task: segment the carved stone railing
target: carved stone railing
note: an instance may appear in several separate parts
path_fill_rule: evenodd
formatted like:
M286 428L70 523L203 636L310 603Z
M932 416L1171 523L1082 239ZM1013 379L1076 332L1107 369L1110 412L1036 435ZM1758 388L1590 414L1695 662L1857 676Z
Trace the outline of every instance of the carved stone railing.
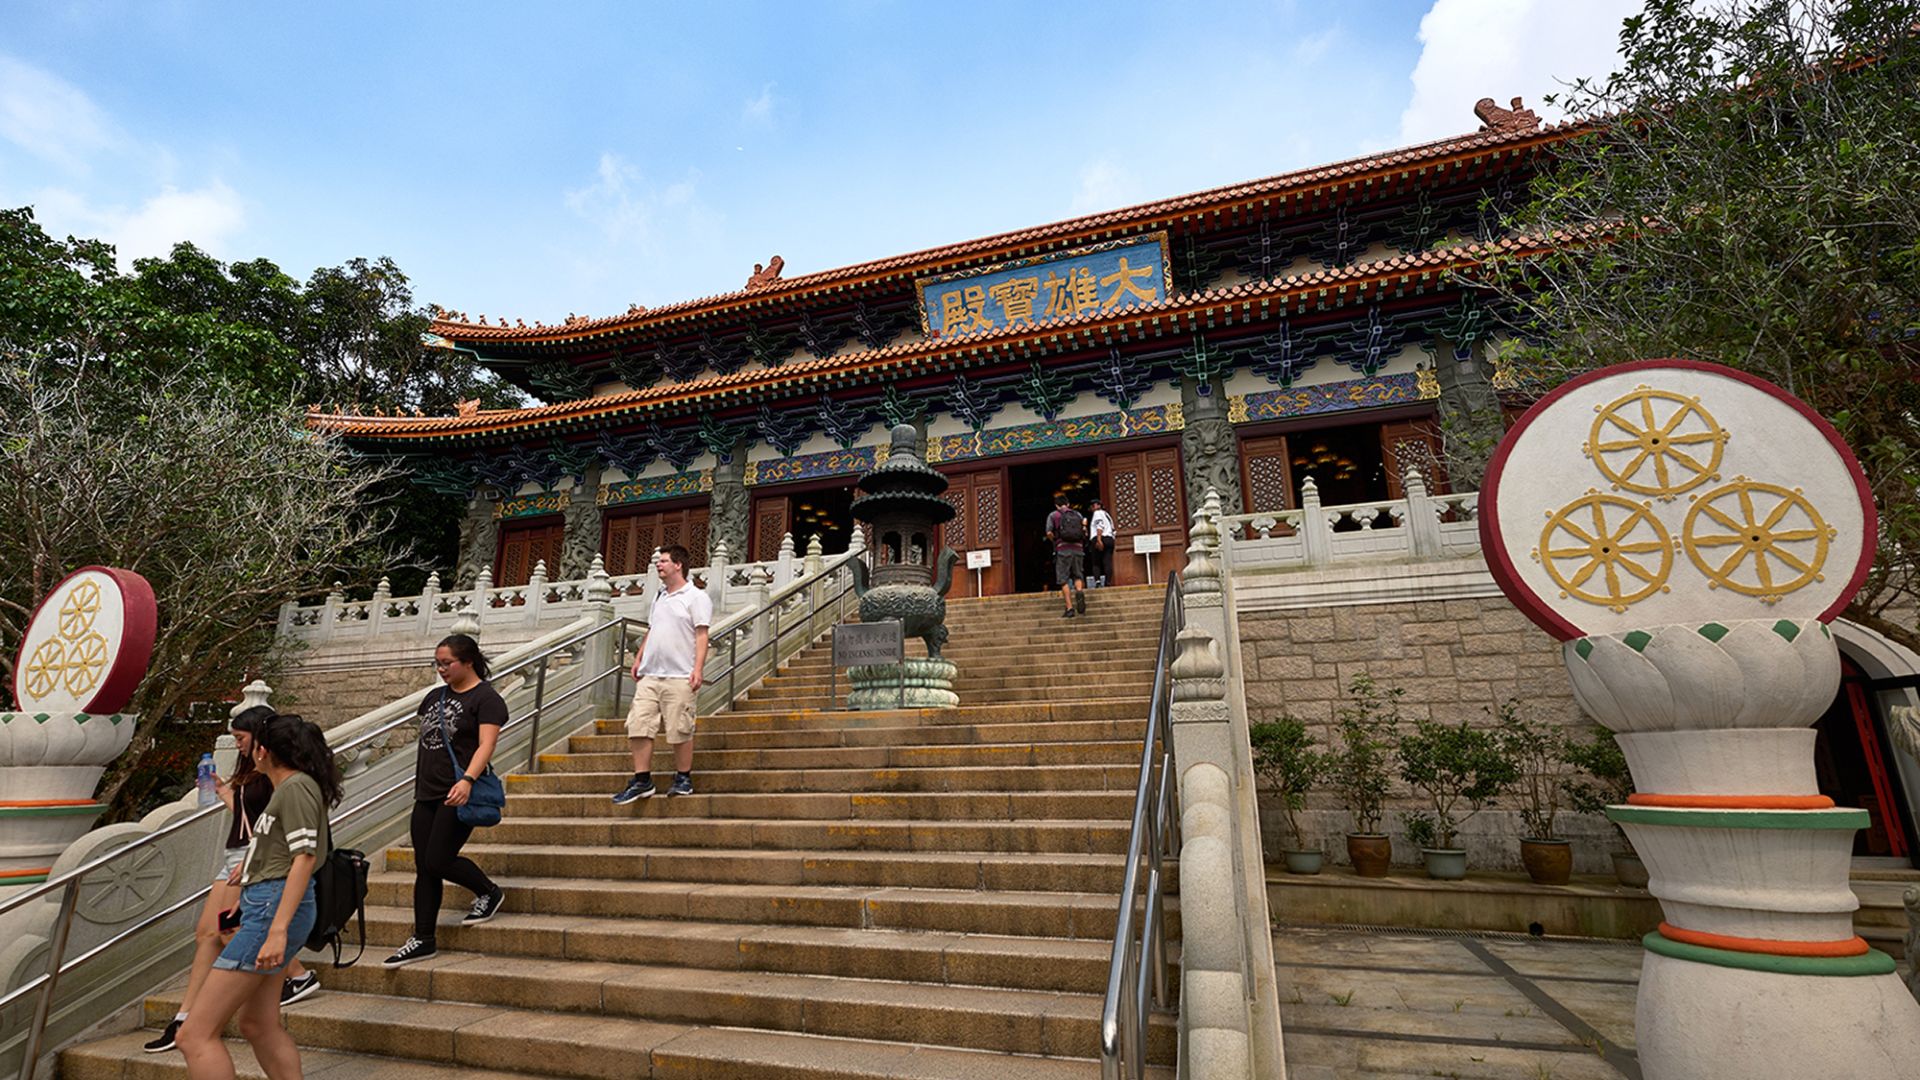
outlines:
M338 583L320 604L284 603L278 618L277 637L313 646L355 643L389 635L428 640L453 632L464 617L477 618L482 634L493 641L524 636L575 621L587 605L588 579L549 581L544 561L537 563L526 585L493 585L491 566L482 569L472 589L443 590L438 573L430 576L421 595L394 597L384 577L367 599L348 598ZM803 575L807 557L820 557L818 537L812 539L806 557L796 554L793 537L787 534L775 561L731 563L724 544L716 544L708 566L695 568L689 576L712 597L716 612L736 611L747 603L760 576L776 591ZM609 576L617 615L645 621L661 582L650 560L642 573Z
M1405 499L1322 506L1316 483L1309 475L1301 485L1301 505L1296 509L1227 516L1220 520L1223 544L1231 546L1234 564L1241 569L1286 568L1324 568L1338 561L1365 559L1431 560L1465 556L1479 550L1477 492L1431 496L1418 469L1409 469L1404 479Z

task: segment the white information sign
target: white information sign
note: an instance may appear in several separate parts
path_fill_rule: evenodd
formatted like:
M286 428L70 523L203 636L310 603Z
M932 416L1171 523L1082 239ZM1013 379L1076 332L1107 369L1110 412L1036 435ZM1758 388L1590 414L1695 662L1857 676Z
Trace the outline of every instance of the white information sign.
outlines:
M992 565L992 553L991 549L968 551L966 555L966 568L978 570L987 568Z
M1132 551L1137 554L1156 554L1162 551L1160 534L1150 532L1138 534L1132 537Z

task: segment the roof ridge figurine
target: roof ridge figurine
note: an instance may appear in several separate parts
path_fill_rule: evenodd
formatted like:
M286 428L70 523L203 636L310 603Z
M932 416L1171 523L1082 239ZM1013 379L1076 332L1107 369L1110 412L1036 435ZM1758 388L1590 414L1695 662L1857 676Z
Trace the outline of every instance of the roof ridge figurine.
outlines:
M1474 106L1474 113L1482 122L1481 131L1506 134L1539 130L1543 123L1537 113L1524 107L1522 96L1514 96L1510 102L1511 108L1500 108L1492 97L1481 98Z

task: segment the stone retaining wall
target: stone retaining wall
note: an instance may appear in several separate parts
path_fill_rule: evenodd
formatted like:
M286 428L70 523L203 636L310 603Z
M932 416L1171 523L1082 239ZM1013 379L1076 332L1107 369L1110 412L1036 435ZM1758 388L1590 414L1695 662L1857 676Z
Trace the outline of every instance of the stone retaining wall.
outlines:
M1499 596L1335 607L1319 607L1240 612L1239 623L1249 720L1256 723L1291 714L1306 722L1325 746L1337 744L1332 722L1353 676L1366 672L1380 683L1405 688L1400 709L1405 720L1428 718L1447 723L1491 723L1488 710L1510 697L1519 698L1526 714L1565 725L1582 737L1593 727L1574 703L1558 645ZM1460 838L1474 868L1519 869L1520 818L1512 809L1495 808L1469 820ZM1573 840L1577 872L1608 873L1616 834L1604 819L1565 813L1556 830ZM1316 837L1332 859L1345 863L1344 837L1350 817L1330 793L1311 794L1301 820L1311 846ZM1400 812L1424 806L1397 782L1383 826L1395 839L1395 862L1417 866L1420 856L1401 831ZM1278 803L1262 796L1262 842L1273 862L1290 842Z
M274 682L273 706L283 711L296 712L328 730L425 687L434 679L431 666L418 662L403 666L311 671L296 668L280 675Z

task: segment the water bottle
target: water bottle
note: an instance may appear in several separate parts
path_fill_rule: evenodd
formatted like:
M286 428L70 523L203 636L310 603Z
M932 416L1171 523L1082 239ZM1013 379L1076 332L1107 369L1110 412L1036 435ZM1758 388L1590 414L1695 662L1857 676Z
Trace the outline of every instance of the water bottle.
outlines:
M214 758L212 752L205 752L201 757L197 768L196 783L198 806L203 807L210 806L219 801L217 790L218 783Z

